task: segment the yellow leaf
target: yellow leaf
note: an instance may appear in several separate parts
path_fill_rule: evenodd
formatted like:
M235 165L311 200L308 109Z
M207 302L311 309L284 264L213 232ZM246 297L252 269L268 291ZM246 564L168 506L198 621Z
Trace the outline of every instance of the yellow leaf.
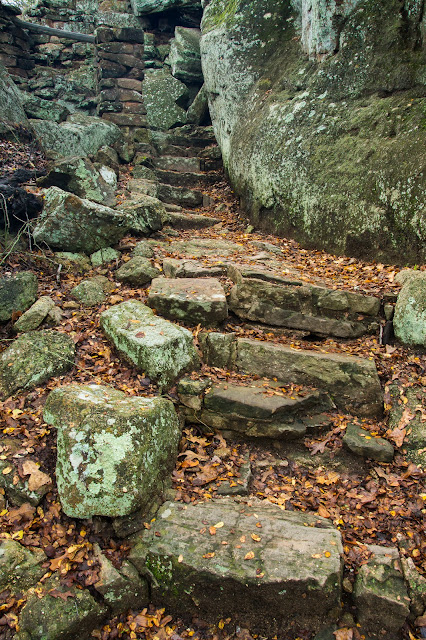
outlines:
M182 563L183 561L183 555L179 555L178 558L178 563Z
M245 556L244 559L245 560L249 560L253 559L255 555L253 551L248 552Z
M323 556L320 554L312 554L311 557L315 559L319 559Z
M2 474L5 475L9 474L12 470L12 467L7 467L2 470Z
M215 552L209 552L211 553L207 553L202 556L204 558L209 559L214 557L215 556Z
M332 554L328 551L327 551L325 552L324 553L325 557L329 558L331 555Z
M251 537L255 542L259 542L261 541L261 537L258 535L253 533L252 532Z
M220 522L214 525L215 530L216 529L222 528L224 526L224 522Z

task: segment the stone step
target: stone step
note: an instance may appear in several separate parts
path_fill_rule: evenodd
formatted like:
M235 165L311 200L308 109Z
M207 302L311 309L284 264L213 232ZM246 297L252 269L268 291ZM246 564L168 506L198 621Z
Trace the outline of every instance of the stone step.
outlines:
M243 319L270 325L308 331L320 335L329 335L341 338L356 338L367 332L373 332L378 329L379 323L380 300L378 298L348 291L331 289L300 282L287 282L281 278L273 278L273 274L269 275L271 281L266 280L265 274L241 270L233 266L229 271L229 275L236 283L229 295L229 307L237 316Z
M191 214L187 212L177 212L168 210L167 223L174 228L179 230L196 229L202 229L211 227L221 222L220 219L199 214Z
M190 147L193 148L198 149L198 152L203 149L215 143L215 139L200 137L188 137L160 131L152 132L152 144L159 150L167 146L172 146L186 148Z
M277 380L283 383L290 383L308 385L327 392L337 407L341 410L355 415L377 417L381 416L383 411L383 394L374 361L368 359L331 353L319 353L313 350L294 349L275 344L244 338L236 339L233 334L210 333L204 339L200 334L199 339L203 354L203 361L210 366L224 367Z
M164 603L168 610L181 614L194 613L198 617L216 623L221 619L232 618L233 623L267 637L271 637L294 624L312 632L325 625L333 624L339 618L342 571L342 546L340 533L329 521L314 514L282 511L278 506L254 500L249 504L229 498L221 498L198 504L183 505L175 502L165 503L158 513L152 526L135 537L129 559L142 575L152 575L152 600Z
M148 305L153 308L160 314L169 319L181 321L192 326L199 324L206 327L216 326L225 320L228 315L228 311L225 292L219 280L212 278L190 278L170 279L161 277L152 280L148 298Z
M154 159L153 162L155 168L168 171L173 171L190 172L195 173L201 171L201 161L198 157L162 156Z
M166 203L179 205L191 208L202 206L204 201L204 195L201 191L189 189L184 187L175 186L159 183L157 189L157 197L162 201Z
M204 173L169 171L158 169L156 171L156 175L160 183L167 184L172 186L185 187L190 189L195 188L199 188L201 189L206 188L218 181L218 176L213 173L208 174Z
M193 260L180 260L172 258L165 258L163 261L163 273L168 278L193 278L216 277L220 277L226 274L226 267L223 263L215 265L205 265L204 263Z
M329 424L330 420L321 413L336 407L326 392L306 389L297 393L287 392L272 380L251 383L245 386L229 383L221 383L211 384L200 393L199 383L185 377L178 385L178 395L181 402L187 408L182 411L188 421L208 426L221 431L231 438L270 438L288 441L305 436L307 432Z

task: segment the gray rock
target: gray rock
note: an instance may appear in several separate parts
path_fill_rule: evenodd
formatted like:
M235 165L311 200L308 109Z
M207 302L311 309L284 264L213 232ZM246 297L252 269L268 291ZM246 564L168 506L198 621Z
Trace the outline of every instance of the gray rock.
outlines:
M338 408L364 416L381 416L383 409L383 398L377 371L373 361L361 358L330 353L321 353L305 350L296 350L278 345L247 339L238 339L236 364L239 370L271 378L275 377L281 381L309 385L327 391Z
M79 253L68 252L64 251L65 252L55 252L55 260L67 270L78 273L83 273L91 269L91 263L89 258L85 254Z
M97 251L90 256L90 260L93 267L97 267L106 264L119 260L121 256L120 252L111 247L107 247Z
M55 187L51 187L45 192L44 201L44 208L33 231L33 235L36 242L45 242L49 247L61 249L70 252L82 252L91 254L99 249L115 244L127 233L132 226L134 221L123 211L118 211L94 202L84 199Z
M187 84L203 84L203 75L201 65L200 43L201 33L199 29L181 27L177 26L175 29L175 37L172 39L169 57L169 61L172 71L172 75Z
M89 307L98 305L104 302L108 293L115 287L105 276L96 276L84 280L78 285L72 288L69 294L82 304Z
M177 389L179 400L185 407L196 410L201 410L202 406L203 406L204 392L211 387L212 383L210 379L193 380L190 378L183 378L178 382Z
M25 112L29 118L34 118L51 121L58 123L64 121L70 113L70 110L65 106L50 100L46 100L35 95L34 94L22 93L23 97L24 97L23 104Z
M351 451L357 455L379 461L384 462L391 462L394 455L394 448L385 438L371 436L369 432L354 424L348 424L343 440L343 444Z
M222 334L224 333L211 332L209 333L203 333L199 334L199 341L204 363L210 366L226 369L235 369L236 364L237 350L236 334L232 333Z
M420 572L410 557L401 555L400 560L403 573L408 589L408 594L410 598L410 610L413 617L421 616L426 610L426 579Z
M395 308L393 324L396 337L402 342L406 344L413 345L426 346L426 273L420 271L418 274L407 277L399 294Z
M148 235L161 229L163 225L163 220L166 215L164 204L156 198L148 195L139 194L136 201L126 201L119 205L117 209L127 215L129 219L130 229L136 233L143 235Z
M206 216L201 214L192 214L185 212L176 212L168 211L167 216L167 221L173 228L182 230L193 229L200 229L209 228L221 222L220 218L215 218L210 216Z
M201 258L205 256L226 257L236 253L241 253L243 249L241 245L225 240L199 238L195 238L191 240L184 240L174 241L167 245L169 251L174 253L183 254L190 258L197 257Z
M217 495L222 496L227 496L248 495L250 482L252 477L251 465L248 458L240 467L235 477L230 480L221 482L217 490Z
M76 156L85 157L96 153L101 147L110 146L122 139L122 134L118 126L103 119L81 114L72 114L64 123L58 124L54 122L45 120L34 120L30 121L44 149L51 155L63 157Z
M71 517L86 518L96 515L115 517L122 516L147 507L161 490L161 484L168 476L174 466L180 434L180 424L172 403L162 398L127 397L124 393L104 386L72 384L52 391L47 400L44 411L44 420L58 429L58 455L56 472L59 495L64 512Z
M426 424L422 415L421 408L426 394L424 386L413 381L413 385L403 390L402 394L396 383L389 387L390 399L389 426L390 430L399 428L402 422L402 428L407 428L407 434L404 440L404 447L408 459L424 467L426 466Z
M144 15L146 14L163 12L169 9L192 6L199 8L201 7L199 0L131 0L131 6L136 16Z
M136 200L144 196L148 196L152 198L156 199L158 194L158 187L157 180L153 180L137 177L139 178L133 178L127 182L126 188L129 193L132 200Z
M6 322L11 319L14 312L25 311L35 302L37 294L38 283L35 274L29 271L25 271L13 275L4 277L0 279L0 322Z
M33 469L37 469L34 479L34 473L27 474L23 474L21 442L15 438L2 437L2 445L8 457L4 460L0 460L0 485L4 490L9 501L14 505L20 506L27 503L35 507L39 504L47 492L51 490L53 485L51 478L43 472L39 472L37 461L25 458L24 462L29 462L34 463Z
M147 303L159 313L169 319L180 320L194 326L198 324L205 326L216 326L225 320L228 315L228 311L225 292L219 280L212 278L183 278L177 279L157 278L152 281Z
M179 124L184 124L186 120L186 111L176 103L183 100L187 94L187 89L184 84L164 70L159 70L146 73L143 85L143 94L149 126L156 129L165 130L169 129Z
M3 64L0 64L0 108L1 116L0 131L3 133L10 131L10 125L17 125L28 126L28 120L23 108L22 99L22 95L8 73Z
M139 241L135 246L132 251L132 257L138 257L153 258L155 255L153 250L151 246L145 241Z
M84 157L72 157L58 160L53 164L46 175L38 180L39 185L46 187L55 186L65 191L68 191L80 197L108 206L113 206L116 204L115 191L104 179L100 173L89 159Z
M52 377L64 374L74 366L75 345L73 341L68 335L48 330L25 333L14 340L10 347L0 354L0 399L3 400L19 390L33 388L45 382Z
M315 422L315 414L334 408L334 404L325 392L313 392L303 395L293 394L285 396L278 388L274 389L274 383L269 380L269 388L265 388L264 383L254 383L249 386L244 386L228 383L214 384L205 395L203 406L200 416L200 422L216 429L230 431L241 437L252 438L270 438L288 440L302 437L306 434L307 426L311 427Z
M116 279L122 282L137 286L146 284L159 275L160 271L151 264L150 260L141 256L135 256L121 266L115 273Z
M201 125L207 118L209 114L209 110L207 94L206 90L204 85L203 85L190 106L187 111L187 122L193 124L197 125Z
M59 580L51 579L43 583L41 593L31 594L19 617L20 637L35 640L67 640L78 637L88 637L93 629L100 624L107 613L107 608L103 605L98 604L88 590L60 584ZM70 594L70 596L58 597L57 592ZM55 595L50 594L54 589Z
M119 351L139 369L143 371L162 388L168 388L182 373L199 367L199 359L193 343L192 334L187 330L154 315L151 309L138 301L127 301L109 308L101 314L100 322L103 330Z
M94 162L112 168L118 177L119 171L119 160L117 151L111 147L107 146L102 146L97 152L94 157Z
M21 592L35 585L44 574L45 570L41 565L46 559L44 552L40 549L36 549L31 551L17 542L11 539L0 541L0 593L8 589L13 593Z
M206 265L200 262L189 260L179 260L172 258L165 258L163 261L163 271L165 276L169 278L194 278L215 277L219 277L226 274L226 265L214 265L212 266Z
M409 613L410 600L401 567L398 550L392 547L382 547L375 545L368 545L368 550L373 553L368 562L359 568L354 590L354 599L357 609L358 621L364 629L372 633L379 633L383 631L394 634L399 633Z
M42 296L14 323L14 330L17 332L25 332L32 331L38 328L55 306L54 301L48 296Z
M240 626L265 636L271 636L295 622L298 627L314 630L326 622L337 620L340 612L341 558L342 549L340 534L327 520L309 514L282 511L274 505L256 502L250 505L227 498L183 507L177 503L167 503L161 508L151 529L137 535L129 559L142 574L148 568L154 578L151 586L154 598L180 613L193 613L214 623L229 616ZM209 535L209 526L224 524L216 527L216 536ZM263 609L259 617L259 604ZM256 527L258 521L262 528Z

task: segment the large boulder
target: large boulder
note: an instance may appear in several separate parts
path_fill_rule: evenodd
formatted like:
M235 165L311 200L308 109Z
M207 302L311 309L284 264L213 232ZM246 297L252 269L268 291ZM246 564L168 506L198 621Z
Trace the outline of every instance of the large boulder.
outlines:
M203 75L201 65L200 43L201 33L199 29L192 29L179 26L175 28L175 36L171 43L169 58L172 70L172 75L187 84L196 83L203 84Z
M69 252L82 252L91 254L99 249L107 247L119 241L133 225L135 219L125 213L79 197L56 187L50 187L45 193L43 210L33 231L33 235L36 242L44 242L50 247Z
M134 222L131 230L140 235L148 235L161 229L163 225L163 221L166 217L166 210L163 203L155 197L139 193L136 200L127 200L120 204L117 209L127 214Z
M100 319L101 327L117 349L131 362L162 388L169 388L177 378L185 372L193 370L199 366L199 359L193 343L193 336L189 331L162 318L155 316L152 310L139 301L131 300L111 307L102 313Z
M155 129L166 130L171 128L180 124L184 124L186 120L186 110L176 102L180 100L184 100L187 94L187 89L185 85L166 71L162 70L156 70L146 73L143 85L143 92L144 102L147 113L147 118L149 126Z
M54 331L42 330L23 334L14 340L10 347L0 354L0 400L4 400L18 390L32 388L43 383L52 377L64 374L74 366L75 345L73 341L68 335Z
M393 320L393 324L396 337L406 344L413 345L426 346L426 272L418 272L412 271L407 274L401 290L398 296Z
M80 197L108 206L113 206L116 204L115 191L112 186L105 181L101 174L88 158L78 157L72 157L56 161L45 176L37 181L43 187L55 186L75 194Z
M342 549L340 533L327 520L310 514L281 511L277 506L265 503L245 504L227 498L183 507L177 503L166 503L160 510L150 530L138 535L129 558L143 574L147 568L153 577L151 586L154 599L164 603L172 610L182 614L194 613L213 622L230 617L239 625L265 636L271 637L295 622L298 626L314 631L322 624L336 621L340 612L341 558Z
M173 404L164 398L127 397L124 393L105 386L72 384L52 391L47 400L44 411L44 420L58 429L57 448L58 452L56 473L59 495L64 512L71 517L88 518L97 515L114 517L126 515L149 506L162 489L162 483L168 476L174 466L180 434L180 425Z
M0 132L7 132L10 125L20 125L28 127L29 123L22 104L21 94L8 73L5 67L0 62Z
M399 0L348 0L344 2L317 0L286 2L279 0L253 0L245 1L211 0L204 10L201 46L202 62L212 121L231 182L255 225L272 233L293 237L306 245L367 258L422 263L426 256L426 234L420 213L425 207L424 171L426 132L423 125L426 50L424 46L425 20L420 3L410 2L410 8L402 13Z
M134 14L137 16L153 13L157 13L165 11L169 9L174 9L182 7L195 7L201 10L201 4L200 0L131 0L131 4Z
M6 322L12 318L14 313L27 310L35 301L37 294L38 283L35 274L29 271L24 271L11 276L7 276L0 279L0 322Z
M67 121L59 124L49 120L34 120L30 121L43 147L50 155L59 157L82 156L94 155L101 147L114 145L122 139L122 135L118 126L101 118L79 114L74 114L68 117Z

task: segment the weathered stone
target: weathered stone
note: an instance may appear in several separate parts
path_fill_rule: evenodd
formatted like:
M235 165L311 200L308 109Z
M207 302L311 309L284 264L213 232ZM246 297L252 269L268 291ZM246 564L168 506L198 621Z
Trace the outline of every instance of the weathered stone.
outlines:
M394 455L394 448L388 441L380 437L371 436L369 432L354 424L348 424L343 440L343 444L351 451L357 455L379 461L384 462L391 462Z
M247 495L249 492L249 487L252 475L250 460L248 459L240 466L239 470L233 478L229 480L223 481L219 484L217 491L217 495L222 496L232 496Z
M102 146L97 152L94 157L94 162L104 165L113 169L118 177L119 171L119 161L117 151L111 147L107 146Z
M44 574L46 570L40 565L45 561L46 557L44 553L41 549L36 549L31 551L17 542L11 539L0 541L0 593L8 589L13 593L21 592L35 585Z
M183 507L176 503L167 503L161 508L151 529L138 535L129 558L142 573L147 567L153 576L152 589L154 598L166 604L171 610L187 614L191 611L213 622L230 616L240 626L265 636L272 636L295 621L303 628L314 630L326 622L337 621L340 605L341 559L342 549L340 535L327 520L306 513L284 512L274 505L259 502L249 506L227 498ZM224 523L213 536L209 535L208 528L220 522ZM257 542L252 541L251 534L261 539ZM257 522L261 522L262 528L255 527ZM241 536L246 537L246 543L241 542ZM259 617L259 605L263 613Z
M406 389L400 390L396 384L391 385L389 389L390 395L390 401L389 426L391 430L399 428L401 421L407 426L407 433L403 444L408 459L426 468L426 424L422 416L422 412L421 408L426 394L424 386L415 383Z
M373 633L378 633L383 630L389 633L399 633L409 613L409 605L410 601L401 568L398 550L392 547L382 547L375 545L368 545L368 549L372 554L368 562L359 568L354 590L354 599L357 609L358 621L364 629Z
M374 361L361 358L330 353L321 353L305 350L296 350L278 345L247 339L238 339L237 368L242 371L272 378L277 377L280 381L310 385L328 392L338 408L365 416L380 416L383 409L382 391Z
M126 187L127 191L131 194L132 199L135 197L140 198L139 193L156 199L158 194L158 187L157 180L151 180L144 178L133 178L127 183Z
M307 284L296 286L267 282L263 279L247 278L240 278L240 281L231 290L229 297L229 307L238 317L271 325L310 331L315 334L330 335L343 338L354 338L360 336L371 328L372 322L371 316L377 316L380 308L380 300L371 296L366 296L346 291L332 290ZM372 325L377 327L377 322Z
M127 201L118 206L118 210L124 212L132 221L131 230L142 235L148 235L153 232L160 230L162 227L165 214L164 204L156 198L148 195L139 194L137 200L131 201Z
M73 271L79 273L83 273L91 269L91 263L89 258L85 254L79 253L68 252L64 251L65 252L55 252L55 259L59 264L63 266L68 270Z
M0 62L0 108L1 116L0 131L4 133L8 132L10 125L17 125L28 126L28 122L27 117L23 108L21 94L5 68Z
M173 228L182 230L193 229L200 229L209 228L221 222L220 218L216 218L199 214L191 214L187 212L173 212L169 211L167 214L167 221Z
M54 301L49 296L42 296L14 323L14 330L17 332L26 332L36 330L46 318L55 305Z
M53 485L51 478L46 474L37 478L36 488L31 481L30 483L31 475L22 475L22 468L19 464L20 456L19 458L20 443L14 439L2 437L2 445L9 455L6 460L0 460L0 485L4 490L10 502L14 505L20 506L26 502L35 507L39 504L47 492L51 490ZM36 464L36 461L30 460Z
M240 253L243 251L242 246L229 241L223 240L199 238L195 238L191 240L178 240L167 244L168 250L171 252L185 255L191 258L201 258L205 256L215 256L226 257L235 253Z
M203 326L216 326L227 318L228 312L225 292L219 281L213 278L183 278L177 279L157 278L152 282L147 303L159 313L169 319L180 320L193 325L201 324Z
M201 8L200 0L131 0L131 5L134 13L137 16L153 13L163 12L169 9L192 6L199 8Z
M417 617L422 615L426 610L426 579L420 572L412 560L409 556L401 556L400 560L404 577L408 588L408 594L410 598L410 609L412 616Z
M101 147L114 145L122 136L120 129L114 124L93 116L86 116L82 114L72 114L64 123L58 124L51 121L41 120L32 120L31 123L44 148L51 154L64 157L75 156L84 157L96 153Z
M46 100L35 95L25 94L23 92L24 99L23 103L24 109L28 117L51 121L59 123L64 121L70 113L69 109L63 105L57 104L51 100Z
M55 186L65 191L68 191L82 198L108 206L112 206L116 205L115 190L104 179L100 173L88 158L78 157L72 157L56 161L45 176L39 179L38 183L42 186L47 187Z
M132 257L136 257L136 256L148 258L152 258L155 256L154 252L152 248L148 243L147 241L139 241L134 247L132 253Z
M211 332L209 333L203 333L199 334L199 341L204 363L210 366L226 369L234 369L236 365L237 349L236 333L229 333L225 334L221 333Z
M105 601L111 609L113 616L131 609L136 609L140 610L149 604L149 594L148 585L145 579L140 577L134 566L125 560L118 571L111 562L101 551L97 544L95 547L96 554L96 558L100 564L99 579L94 586L97 591L102 595Z
M183 378L178 382L177 391L180 402L186 407L196 410L202 410L204 392L211 387L212 383L210 379L193 380L190 378Z
M78 285L72 288L69 294L82 304L89 307L98 305L103 303L105 300L109 291L115 287L105 276L96 276L84 280Z
M25 311L33 304L36 299L38 284L35 274L29 271L25 271L13 275L4 277L0 279L0 322L6 322L12 318L14 312Z
M57 449L58 455L56 472L59 495L64 512L71 517L88 518L94 515L100 515L113 517L126 515L141 508L148 507L160 489L161 482L167 477L174 465L180 434L180 425L172 403L162 398L127 397L124 393L105 386L72 384L52 391L47 400L44 411L44 420L58 429Z
M52 377L61 375L73 367L74 363L75 346L73 341L68 335L52 331L45 330L41 331L25 333L15 339L11 346L0 354L0 399L4 400L18 390L32 388L43 383Z
M167 258L163 260L163 267L164 275L169 278L194 278L215 277L219 277L226 274L226 266L222 264L209 266L199 262L188 260L180 260L172 258Z
M141 180L139 179L145 180L156 181L156 175L153 169L143 165L136 165L132 171L132 175L135 180Z
M44 208L33 231L34 239L38 242L44 242L51 247L71 252L84 252L90 254L102 248L107 247L118 242L135 223L124 211L118 211L61 190L57 187L50 187L45 193Z
M396 337L405 344L414 345L426 346L426 273L420 272L416 275L411 275L406 279L398 296L393 319L393 324Z
M187 111L187 122L193 124L198 125L202 125L209 117L209 110L207 94L206 90L204 85L203 85L190 106ZM219 152L219 158L221 157Z
M108 338L112 341L117 349L140 370L144 372L162 388L168 388L182 373L199 367L199 359L193 343L192 334L187 330L154 315L151 309L138 301L127 301L109 308L101 314L101 325Z
M152 160L156 168L170 171L189 172L200 172L200 159L196 157L163 156L161 156Z
M119 260L121 256L120 252L111 247L107 247L99 250L91 255L90 259L92 266L96 268L96 267Z
M417 3L412 3L407 18L400 14L398 0L380 0L374 4L351 0L343 2L301 1L283 4L280 0L272 0L229 3L224 0L210 0L203 14L201 47L203 68L212 121L231 183L255 227L298 240L309 246L374 260L423 263L426 256L425 227L419 220L419 213L425 209L424 167L425 130L422 125L424 110L424 94L411 101L417 86L424 83L425 49L416 48L421 21Z
M135 256L121 266L115 273L115 277L122 282L137 286L146 284L159 275L160 271L152 265L149 259L139 256Z
M176 26L175 31L174 38L172 39L169 57L169 61L172 71L172 75L188 85L192 83L199 84L203 84L203 75L201 65L200 43L201 33L199 29L193 29Z
M91 631L102 622L107 613L107 608L103 605L98 604L88 590L60 584L59 580L51 579L42 584L42 593L35 593L30 596L19 617L20 637L35 640L68 640L72 638L90 636ZM57 591L62 594L71 594L67 596L58 597ZM55 594L49 593L55 589Z
M143 85L143 94L144 102L147 112L147 120L150 127L165 130L169 129L176 125L185 123L186 119L186 112L182 107L177 104L177 100L183 100L187 93L187 89L185 85L168 73L162 70L157 70L146 74Z

